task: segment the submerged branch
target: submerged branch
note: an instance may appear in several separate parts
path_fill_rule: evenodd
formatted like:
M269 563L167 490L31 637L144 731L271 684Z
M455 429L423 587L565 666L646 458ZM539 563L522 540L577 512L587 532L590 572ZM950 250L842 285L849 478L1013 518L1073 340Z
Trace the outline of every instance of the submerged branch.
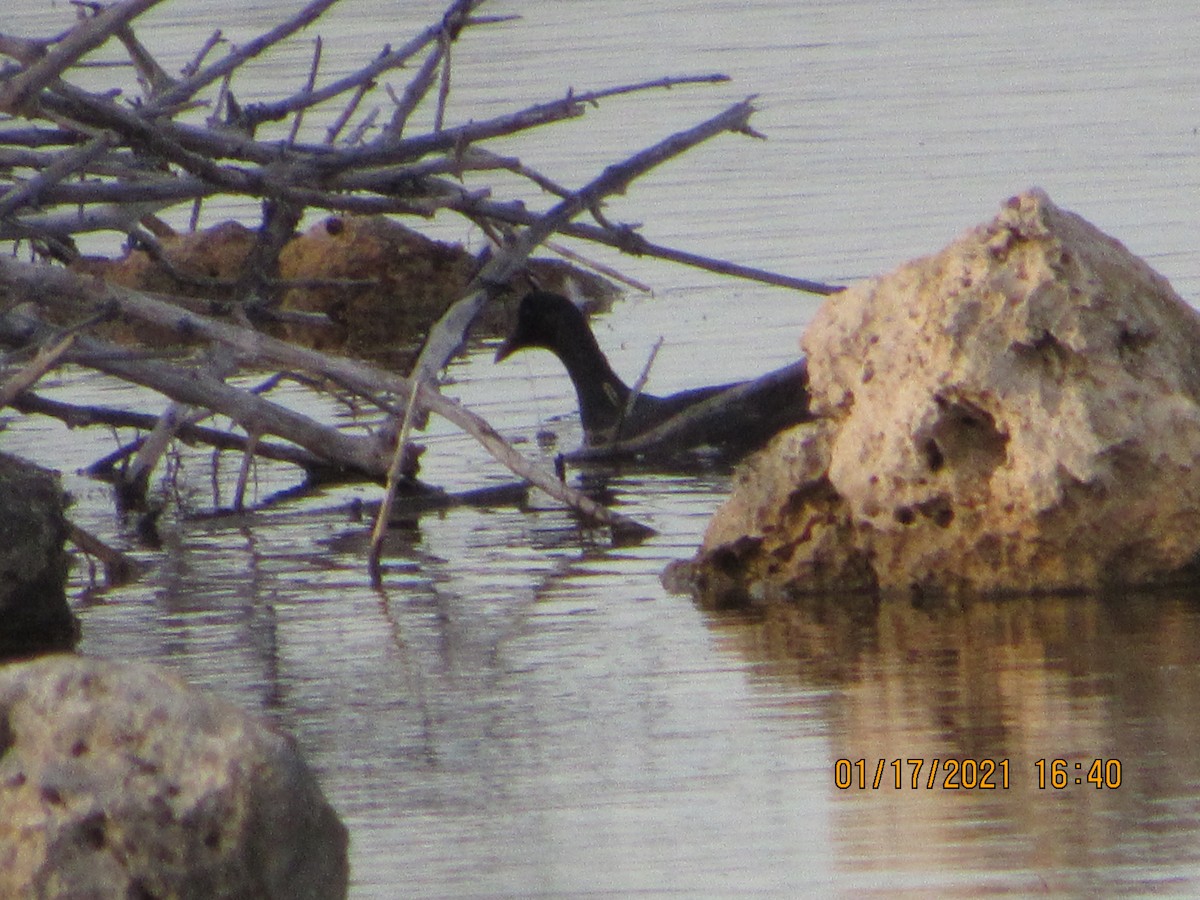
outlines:
M155 426L158 416L116 408L69 404L26 391L16 396L11 406L21 413L45 415L59 420L70 428L93 426L99 425L148 431ZM326 459L297 447L272 442L258 441L254 447L254 453L263 458L291 464L303 469L311 475L327 472L330 468ZM248 439L242 435L192 423L184 423L178 431L179 437L186 442L207 444L219 450L246 451L249 446Z
M302 348L249 329L203 316L136 292L82 277L61 269L0 258L0 279L14 299L68 312L106 309L178 332L181 336L219 342L231 348L243 364L271 365L311 372L366 396L388 393L407 399L412 383L409 379L359 362ZM88 364L181 401L218 411L252 430L288 438L334 466L352 469L376 478L384 476L391 456L381 437L353 438L211 378L199 389L192 371L150 362L140 363L111 360L112 346L103 347L107 352ZM623 533L645 533L645 527L605 508L557 479L554 473L526 459L500 436L484 419L425 385L419 394L422 407L445 418L471 435L496 459L524 479L590 518ZM20 344L52 332L42 323L12 313L0 319L0 336ZM95 352L99 347L93 343L83 348Z

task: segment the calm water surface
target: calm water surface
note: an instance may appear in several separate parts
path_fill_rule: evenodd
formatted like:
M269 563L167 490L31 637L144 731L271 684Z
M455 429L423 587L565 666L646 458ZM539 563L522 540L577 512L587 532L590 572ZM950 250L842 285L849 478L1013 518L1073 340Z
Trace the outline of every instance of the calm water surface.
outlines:
M362 562L366 526L335 509L371 488L348 488L241 519L167 521L164 552L137 551L155 567L140 584L88 599L86 564L74 569L86 653L158 661L272 719L296 736L352 834L354 897L1194 895L1200 890L1200 597L1189 594L1022 600L937 610L831 601L752 615L709 612L659 586L663 565L693 552L728 478L624 473L607 484L620 509L660 531L642 546L616 549L546 501L525 510L457 510L394 530L383 592L370 590ZM1036 183L1147 258L1193 303L1200 295L1200 68L1200 23L1192 3L875 1L648 4L626 0L563 0L540 4L495 3L491 12L521 12L522 21L479 31L458 48L452 118L485 117L563 92L689 72L728 71L734 83L608 103L585 119L503 144L564 184L582 184L611 161L755 93L766 143L729 135L655 173L609 209L660 242L831 282L882 272L992 215L1004 197ZM597 326L617 368L633 378L657 336L666 337L648 389L662 391L756 374L790 360L816 300L643 261L615 260L657 292L627 301ZM579 443L569 387L556 365L533 353L496 368L485 346L453 365L446 391L477 408L532 453L539 428L557 431L560 450ZM214 26L239 41L271 26L290 3L226 4L164 2L141 35L170 67L182 65ZM347 0L324 26L326 76L350 69L423 25L441 4ZM69 473L114 448L113 437L9 419L0 443ZM507 479L475 444L434 421L423 472L432 482L469 487ZM138 546L101 485L68 476L79 522L121 546ZM243 76L239 98L270 98L302 77L312 35ZM53 33L70 13L64 6L18 0L5 28L28 35ZM123 387L67 371L47 393L103 403L127 399ZM214 503L205 456L185 455L180 502L197 511ZM955 789L972 771L946 781L945 761L996 760L995 789ZM265 465L258 471L258 497L291 484L292 473ZM477 246L480 238L447 219L434 233ZM219 482L225 503L237 463L225 460ZM1103 760L1104 788L1086 782L1093 760ZM1053 787L1053 759L1066 760L1063 788Z

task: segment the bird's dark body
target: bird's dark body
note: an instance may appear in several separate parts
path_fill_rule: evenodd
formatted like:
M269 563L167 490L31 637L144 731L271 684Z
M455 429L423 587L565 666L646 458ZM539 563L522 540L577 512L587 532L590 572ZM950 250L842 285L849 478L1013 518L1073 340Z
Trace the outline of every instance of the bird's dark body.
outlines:
M597 447L637 438L716 396L735 389L744 392L733 413L699 419L658 455L670 455L698 447L711 447L727 456L738 456L759 445L782 428L809 419L806 368L802 361L756 381L694 388L663 397L640 393L630 402L632 389L612 370L582 312L567 298L547 292L533 292L522 299L514 329L496 353L497 362L523 348L541 348L553 352L564 365L576 391L586 444Z

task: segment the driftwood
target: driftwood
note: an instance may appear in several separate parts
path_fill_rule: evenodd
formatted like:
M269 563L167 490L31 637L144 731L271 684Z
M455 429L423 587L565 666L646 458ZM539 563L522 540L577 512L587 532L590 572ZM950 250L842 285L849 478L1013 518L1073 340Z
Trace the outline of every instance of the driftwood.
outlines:
M121 453L139 457L127 476L142 486L169 442L177 438L293 463L316 477L363 477L389 482L378 516L377 537L388 520L392 489L412 476L407 438L428 413L444 416L476 439L505 467L590 518L625 533L647 530L588 498L515 450L484 419L437 393L439 373L464 344L481 309L521 270L530 252L556 234L824 295L839 288L699 256L653 243L629 226L607 221L600 209L606 196L625 191L642 174L725 131L757 136L748 124L754 108L748 99L609 167L581 189L564 188L511 157L488 151L485 141L585 115L590 106L627 94L724 81L723 75L673 76L591 91L578 91L492 118L449 124L450 46L465 33L507 20L478 14L484 0L453 0L440 20L348 76L322 84L319 41L308 77L296 92L272 101L238 103L233 90L239 66L316 21L337 0L317 0L254 40L215 55L221 41L216 34L178 76L164 71L134 32L137 18L155 0L124 0L82 19L64 35L43 40L0 34L0 54L13 61L0 71L0 170L14 173L10 184L0 183L0 240L24 242L45 261L34 264L0 256L0 343L37 354L0 374L0 401L26 413L51 415L72 423L119 423L152 433ZM460 215L502 241L480 258L471 284L433 328L408 378L348 359L316 352L264 334L253 325L279 318L270 301L280 247L310 209L427 217L443 209ZM121 233L155 255L152 215L197 205L219 194L260 199L263 212L254 248L222 309L120 288L45 263L77 258L76 235L99 230ZM225 380L245 369L302 372L387 411L390 421L364 434L349 434ZM155 390L172 401L160 417L55 403L31 392L40 375L67 361ZM127 98L61 80L83 55L115 38L124 47L143 87L143 97ZM223 348L202 364L197 353L180 360L132 350L88 334L94 322L116 316L153 325L187 343ZM542 213L531 203L499 203L463 182L464 175L499 169L514 172L557 201ZM318 143L302 139L301 118L315 105L337 99L345 103ZM411 134L408 121L423 103L434 106L433 129ZM413 62L417 68L402 91L379 84L383 76ZM244 436L198 425L210 413L224 414L244 430ZM386 90L390 111L362 110Z

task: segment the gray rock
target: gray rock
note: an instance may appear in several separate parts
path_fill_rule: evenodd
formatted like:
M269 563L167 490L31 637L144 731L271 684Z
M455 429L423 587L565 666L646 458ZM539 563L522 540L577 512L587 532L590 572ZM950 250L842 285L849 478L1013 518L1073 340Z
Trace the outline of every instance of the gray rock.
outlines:
M698 589L728 598L849 588L940 595L1074 590L1155 583L1193 575L1200 550L1200 315L1174 292L1166 280L1115 240L1034 190L1009 200L994 221L974 228L939 253L852 287L827 301L801 340L809 361L813 411L825 418L782 435L742 471L730 501L715 515L689 574Z
M78 637L78 626L64 596L69 561L65 549L67 525L64 515L64 497L57 475L12 456L0 453L0 659L73 647Z
M0 667L0 897L62 898L337 898L345 896L348 881L347 834L291 739L154 666L61 655Z

